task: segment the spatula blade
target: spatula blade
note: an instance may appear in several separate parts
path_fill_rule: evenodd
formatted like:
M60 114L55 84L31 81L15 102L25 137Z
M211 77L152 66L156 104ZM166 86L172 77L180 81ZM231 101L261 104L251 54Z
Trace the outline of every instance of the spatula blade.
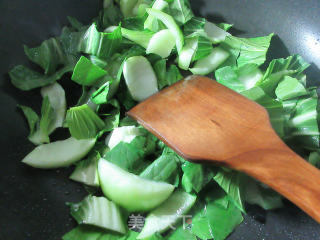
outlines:
M263 139L259 139L259 131L270 131L271 136L274 133L270 125L268 115L266 111L263 107L209 78L197 76L191 76L173 85L154 95L145 101L139 104L127 113L128 115L135 119L143 126L162 140L182 156L190 160L199 160L214 159L222 162L226 159L236 155L239 149L253 150L255 146L252 146L252 137L257 144L263 145ZM249 142L245 140L251 138Z

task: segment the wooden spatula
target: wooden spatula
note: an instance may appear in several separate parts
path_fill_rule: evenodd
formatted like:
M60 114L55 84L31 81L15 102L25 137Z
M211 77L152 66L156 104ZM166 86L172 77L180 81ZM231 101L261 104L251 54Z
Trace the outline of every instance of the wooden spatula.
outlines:
M268 185L294 203L320 223L320 171L308 163L291 150L277 135L272 128L266 111L263 107L216 82L206 77L192 76L169 87L141 103L128 112L128 115L134 118L147 129L162 140L184 158L193 161L205 161L223 165L243 172Z

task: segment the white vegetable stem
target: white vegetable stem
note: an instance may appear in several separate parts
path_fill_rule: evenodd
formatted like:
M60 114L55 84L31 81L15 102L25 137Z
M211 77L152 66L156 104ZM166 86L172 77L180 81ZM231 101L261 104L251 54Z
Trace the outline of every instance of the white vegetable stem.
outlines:
M125 28L121 28L122 36L140 45L145 48L147 48L149 44L151 38L153 37L154 33L145 31L140 31L130 30Z
M50 102L50 104L54 111L54 120L51 125L49 129L49 134L53 132L56 128L62 127L65 118L66 112L66 101L65 92L61 85L57 83L54 83L54 84L44 87L41 90L41 94L43 98L48 97Z
M174 189L174 186L164 182L158 182L142 178L126 171L112 163L104 159L100 159L98 165L98 170L101 188L106 197L131 212L142 211L148 211L158 206L166 200L170 196Z
M61 141L59 141L48 144L41 145L37 147L22 160L22 162L36 168L48 169L53 168L66 167L76 162L85 156L91 149L94 145L97 139L89 139L77 140L71 137L71 138Z
M189 70L194 74L205 75L206 75L212 72L216 69L229 57L229 53L221 48L219 47L213 49L212 53L208 56L196 62L194 67Z
M146 13L145 9L148 8L148 4L145 3L145 0L138 0L138 1L134 7L132 11L132 14L135 16L141 16Z
M83 183L89 186L98 187L99 185L99 179L97 169L97 159L93 158L94 159L85 159L78 163L73 173L68 177L72 180Z
M188 70L191 63L192 59L196 52L198 45L198 39L196 38L192 38L187 40L186 39L186 43L181 52L179 56L178 62L179 66L181 69Z
M144 28L153 31L155 30L153 26L154 26L156 20L154 16L149 15L144 24ZM165 8L169 6L169 5L166 1L162 0L156 0L153 5L152 8L153 9L159 10L161 11L165 9Z
M146 50L147 55L148 54L153 53L158 55L162 57L163 58L167 58L171 53L176 43L175 44L176 41L174 36L169 29L164 29L155 34L150 40L149 44Z
M180 190L175 191L165 202L158 207L151 211L148 215L145 221L145 224L141 232L136 239L146 239L152 236L155 232L161 233L165 231L174 225L180 218L181 221L182 216L187 213L194 204L196 200L196 197Z
M180 28L175 21L173 17L159 10L149 8L147 11L148 14L163 22L163 23L172 33L176 39L176 44L178 52L180 53L183 47L184 43L184 37L182 32Z
M92 225L101 228L105 230L109 230L121 233L121 234L125 234L127 230L122 217L120 208L116 204L104 197L97 197L90 195L81 202L77 204L71 204L71 214L76 220L79 224L83 224ZM79 238L72 238L75 240L79 240ZM89 239L87 238L81 238L84 239Z
M113 148L121 142L129 143L134 140L137 136L141 136L142 135L141 130L140 128L133 126L123 126L125 127L120 127L116 128L111 132L109 136L106 137L106 145L111 149Z
M134 16L133 11L134 8L138 1L139 0L120 0L120 9L122 13L125 18L132 17Z
M225 31L217 26L213 23L206 21L204 28L205 32L206 32L209 39L214 43L218 43L224 41L227 36L231 36L231 34Z
M135 101L142 101L154 94L158 92L157 79L152 67L148 60L142 56L135 56L126 60L124 64L123 74L130 93Z

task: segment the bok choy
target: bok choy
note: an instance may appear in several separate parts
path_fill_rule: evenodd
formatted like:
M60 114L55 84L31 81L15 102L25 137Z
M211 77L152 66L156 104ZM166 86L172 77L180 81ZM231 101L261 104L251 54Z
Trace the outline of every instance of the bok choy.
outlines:
M194 74L214 76L218 82L263 106L268 111L273 128L284 141L314 166L320 167L320 143L318 93L317 86L312 86L304 71L310 66L301 56L297 55L266 61L273 33L266 36L247 38L235 36L228 32L232 24L213 22L194 15L188 0L104 0L104 7L92 22L83 24L70 16L70 26L64 27L60 36L51 38L36 47L23 47L29 60L39 66L40 71L20 65L13 68L9 73L13 85L22 91L40 91L42 98L41 109L33 109L22 104L18 105L25 116L29 127L29 140L37 146L23 159L23 163L36 168L46 169L76 166L69 179L84 184L91 194L79 203L68 203L71 214L79 225L63 236L64 240L108 240L113 239L128 240L141 239L158 240L205 239L224 240L242 222L247 203L257 205L266 210L282 207L282 197L267 187L249 178L244 174L226 168L188 162L137 123L124 115L127 110L161 90L177 82L187 75ZM133 216L140 217L135 227L125 225L132 223ZM65 137L58 137L61 130Z

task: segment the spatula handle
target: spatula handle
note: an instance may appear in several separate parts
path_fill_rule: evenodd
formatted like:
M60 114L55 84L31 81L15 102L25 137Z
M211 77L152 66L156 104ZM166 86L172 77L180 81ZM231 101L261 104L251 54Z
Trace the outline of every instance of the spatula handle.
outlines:
M237 157L239 161L231 161L233 165L232 167L240 171L242 171L266 184L287 198L320 223L320 171L316 168L307 162L295 153L284 144L283 147L276 150L272 149L266 149L258 150L253 152L245 153Z

